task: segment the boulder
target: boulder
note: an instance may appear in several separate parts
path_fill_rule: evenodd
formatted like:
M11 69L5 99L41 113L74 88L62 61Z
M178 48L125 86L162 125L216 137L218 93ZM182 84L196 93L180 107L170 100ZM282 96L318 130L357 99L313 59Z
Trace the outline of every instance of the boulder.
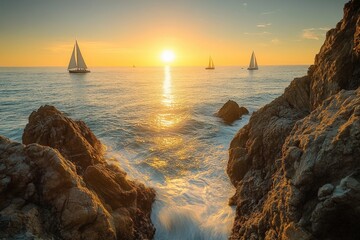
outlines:
M83 121L75 121L67 117L53 106L46 105L41 107L36 111L32 112L29 117L29 121L24 130L22 140L24 144L35 143L45 146L49 146L59 150L64 157L74 163L79 173L83 173L88 166L98 163L104 163L104 158L103 156L105 148L86 125Z
M110 161L104 157L104 148L101 143L83 122L71 120L53 106L45 106L30 115L29 122L24 131L23 139L26 144L15 143L0 135L0 239L32 239L36 238L45 239L149 239L153 238L155 231L150 219L151 207L155 197L155 191L133 180L129 180L115 161Z
M227 172L231 181L236 188L236 193L230 200L230 204L236 205L237 209L234 223L230 239L360 239L360 227L357 220L360 216L358 211L360 204L358 190L360 162L360 124L359 120L360 98L360 53L359 49L360 35L360 1L352 0L344 6L344 17L336 27L328 32L324 44L315 60L315 64L310 67L307 76L294 79L282 95L253 114L248 124L238 131L230 145Z
M217 113L217 116L223 119L226 123L230 124L236 120L240 119L242 115L247 114L249 114L249 111L244 107L239 107L239 105L234 101L230 100L229 99Z

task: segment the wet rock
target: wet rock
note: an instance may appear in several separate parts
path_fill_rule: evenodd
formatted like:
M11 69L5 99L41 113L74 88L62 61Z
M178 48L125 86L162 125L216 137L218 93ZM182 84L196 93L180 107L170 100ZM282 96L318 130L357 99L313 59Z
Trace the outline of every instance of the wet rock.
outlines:
M247 114L249 114L249 111L244 107L239 107L239 105L234 101L230 100L229 99L217 113L217 116L223 119L226 123L230 124L236 120L240 119L242 115Z
M230 239L360 239L360 227L358 223L360 202L358 192L360 160L360 69L359 55L360 29L357 25L360 21L360 1L354 0L345 5L343 20L333 29L328 32L325 42L316 58L314 65L310 67L307 76L293 80L282 96L255 112L247 125L240 129L230 144L227 172L236 189L236 193L229 202L237 206L236 215Z
M32 114L25 130L23 138L26 145L13 142L0 135L0 239L32 239L36 238L47 239L150 239L154 236L155 230L150 220L151 206L155 197L154 190L146 187L140 183L127 179L126 173L117 166L115 161L110 162L104 157L101 143L83 122L73 121L52 106L44 106Z

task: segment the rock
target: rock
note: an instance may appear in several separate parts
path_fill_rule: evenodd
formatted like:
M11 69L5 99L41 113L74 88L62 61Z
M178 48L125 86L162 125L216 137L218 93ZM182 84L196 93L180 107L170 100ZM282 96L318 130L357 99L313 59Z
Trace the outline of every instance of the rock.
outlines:
M248 124L238 132L230 144L229 155L229 160L227 168L227 172L233 184L236 185L245 175L252 165L252 173L248 173L252 176L255 171L262 170L266 165L269 169L266 174L261 174L262 178L265 177L270 178L274 170L272 167L275 160L281 156L281 147L296 121L306 116L309 112L309 107L303 102L309 99L309 78L304 77L295 79L285 91L287 93L275 99L272 103L265 106L259 110L253 113ZM244 168L238 168L236 162L243 163L246 167ZM300 105L298 108L292 107L298 103ZM260 188L266 187L265 185ZM296 97L301 95L301 97Z
M217 113L217 116L223 119L226 123L230 124L236 120L240 119L242 115L247 114L249 114L249 111L244 107L239 107L239 105L234 101L230 100L229 99Z
M338 23L336 27L328 32L324 43L316 57L315 60L314 66L309 68L309 75L312 80L310 86L311 90L310 97L310 103L313 110L322 103L322 101L343 89L348 90L354 90L360 86L360 67L359 36L360 32L359 23L359 8L360 2L357 0L352 0L345 5L344 10L344 18Z
M360 54L359 48L360 36L360 1L353 0L345 5L343 20L333 29L328 32L324 44L316 58L314 65L310 67L307 76L293 80L282 96L255 112L251 117L249 123L236 134L230 145L227 172L236 189L235 195L229 201L238 207L230 239L360 239L360 225L356 219L360 218L359 209L359 189L360 149Z
M318 198L321 202L322 201L329 197L333 191L334 190L334 186L333 185L328 183L328 184L323 185L320 189L319 187L318 194Z
M87 126L81 121L74 121L69 118L52 106L45 105L41 107L36 111L32 112L29 118L29 122L25 127L22 139L24 144L35 143L54 148L59 150L63 156L74 163L79 173L83 173L88 166L98 163L104 162L103 154L104 152L104 147Z
M23 138L27 145L12 142L0 135L0 239L137 239L149 239L153 238L155 231L150 219L151 207L155 197L154 190L146 187L142 184L126 178L126 173L117 166L115 161L109 162L103 155L103 147L100 142L83 122L75 121L68 118L52 106L46 106L31 114L29 122L24 132Z

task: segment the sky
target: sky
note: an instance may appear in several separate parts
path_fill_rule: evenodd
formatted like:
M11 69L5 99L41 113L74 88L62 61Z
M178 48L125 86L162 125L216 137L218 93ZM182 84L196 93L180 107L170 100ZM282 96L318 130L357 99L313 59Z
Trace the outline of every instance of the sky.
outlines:
M163 0L15 0L0 0L0 66L67 66L76 38L88 66L160 66L164 64L161 60L161 53L166 49L172 50L176 57L171 65L178 66L202 66L207 64L210 54L217 66L225 65L244 66L249 64L251 53L255 51L259 65L285 65L312 64L324 40L327 30L332 29L343 16L343 7L347 0L183 0L179 1Z

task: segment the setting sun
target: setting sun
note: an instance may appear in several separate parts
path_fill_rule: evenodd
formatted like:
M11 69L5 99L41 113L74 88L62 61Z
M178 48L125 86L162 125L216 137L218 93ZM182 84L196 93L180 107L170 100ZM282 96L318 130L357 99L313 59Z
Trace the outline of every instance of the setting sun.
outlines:
M161 58L164 63L169 63L173 62L174 58L175 60L175 55L173 51L171 50L164 50L161 55Z

